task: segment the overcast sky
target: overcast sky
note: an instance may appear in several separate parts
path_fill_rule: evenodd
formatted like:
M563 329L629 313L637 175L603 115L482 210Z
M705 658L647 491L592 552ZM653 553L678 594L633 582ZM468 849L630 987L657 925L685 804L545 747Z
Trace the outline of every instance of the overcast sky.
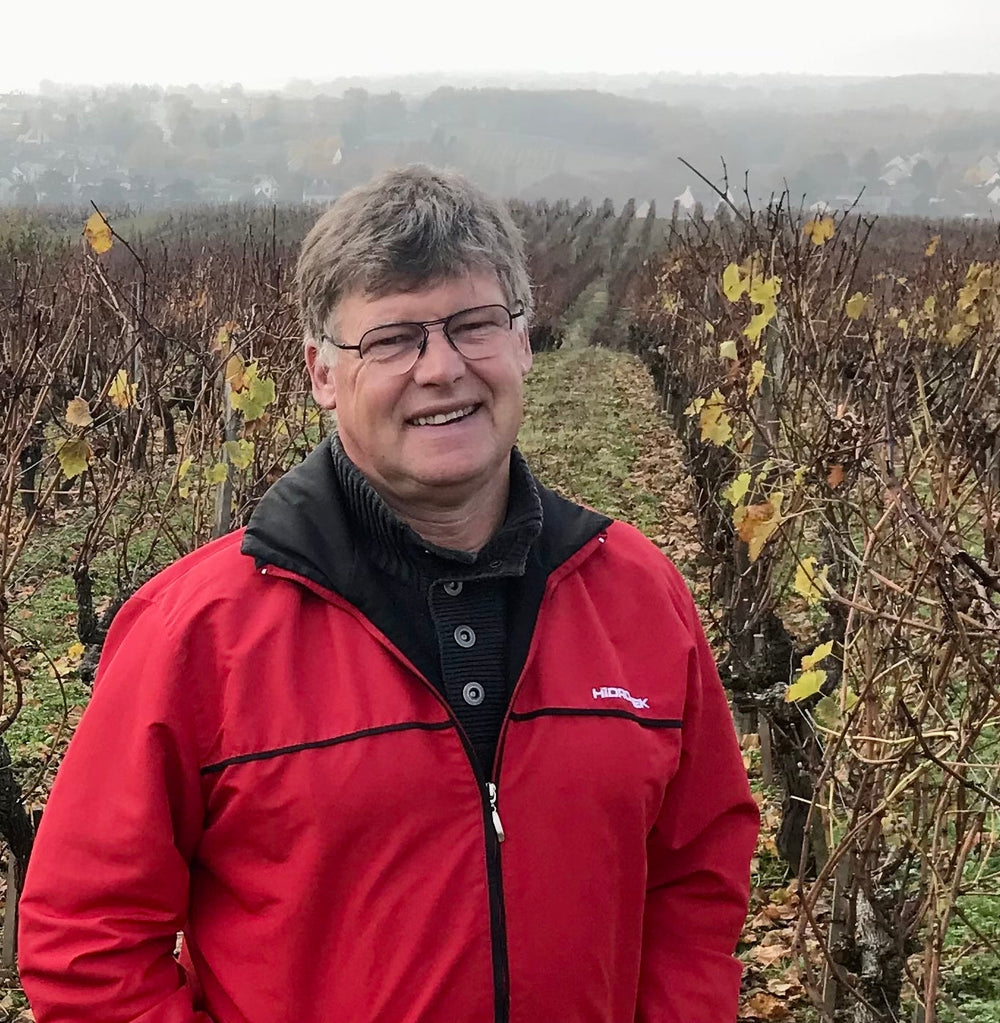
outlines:
M430 71L597 72L795 72L894 75L916 72L1000 73L1000 0L828 0L711 0L599 0L496 0L491 4L470 0L264 0L170 0L163 2L52 0L4 0L0 7L0 91L35 90L42 79L75 84L142 83L176 84L241 82L249 88L278 88L291 78L328 80L338 76Z

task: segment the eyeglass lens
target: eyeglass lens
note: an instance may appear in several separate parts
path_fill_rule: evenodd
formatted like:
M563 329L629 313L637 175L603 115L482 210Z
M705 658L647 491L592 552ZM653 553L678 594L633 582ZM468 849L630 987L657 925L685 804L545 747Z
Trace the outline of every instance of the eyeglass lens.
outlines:
M511 327L511 315L503 305L493 305L465 310L455 313L443 323L444 332L463 357L471 359L487 357L495 351L496 343L502 339ZM413 365L424 345L425 329L421 323L401 323L374 328L365 333L360 342L360 353L363 359L406 369Z

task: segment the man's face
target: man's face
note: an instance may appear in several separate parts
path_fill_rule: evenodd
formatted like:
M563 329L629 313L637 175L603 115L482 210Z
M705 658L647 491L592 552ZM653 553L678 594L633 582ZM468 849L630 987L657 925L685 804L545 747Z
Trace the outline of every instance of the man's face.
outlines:
M531 365L531 352L524 320L518 320L496 355L469 362L450 345L439 326L431 327L427 347L412 369L398 376L348 350L339 352L330 364L321 359L314 341L305 345L314 398L321 407L336 410L339 434L346 453L377 489L394 504L455 504L484 486L499 483L509 470L509 453L516 440L523 409L523 379ZM343 299L327 326L329 334L344 344L356 344L368 329L393 322L438 320L465 308L508 302L494 274L475 272L418 290L379 297L352 294ZM468 412L442 425L418 424L417 419L464 411Z

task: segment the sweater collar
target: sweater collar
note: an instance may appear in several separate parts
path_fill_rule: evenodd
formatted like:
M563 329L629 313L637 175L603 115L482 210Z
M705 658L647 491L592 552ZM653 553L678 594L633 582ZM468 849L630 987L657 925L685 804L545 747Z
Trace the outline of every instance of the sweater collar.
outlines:
M523 457L516 448L511 451L508 507L503 523L483 548L474 553L445 548L429 543L393 512L345 452L338 435L331 438L330 449L334 472L343 494L346 513L359 535L369 538L371 559L387 573L406 581L431 581L443 577L467 579L523 575L530 549L542 530L542 506L537 486Z

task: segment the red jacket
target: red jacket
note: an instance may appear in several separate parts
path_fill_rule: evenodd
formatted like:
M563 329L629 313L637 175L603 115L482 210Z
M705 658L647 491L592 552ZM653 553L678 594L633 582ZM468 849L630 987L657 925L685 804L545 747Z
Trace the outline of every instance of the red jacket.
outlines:
M57 777L37 838L21 903L20 972L38 1023L321 1023L731 1023L736 1014L741 965L731 957L747 907L749 862L758 824L721 685L686 587L668 561L632 527L615 522L548 569L530 646L507 714L491 781L473 768L466 739L437 691L353 602L305 575L242 554L240 532L210 544L167 569L125 604L108 638L93 696ZM184 930L186 969L171 953ZM546 523L558 518L558 500L548 495Z

